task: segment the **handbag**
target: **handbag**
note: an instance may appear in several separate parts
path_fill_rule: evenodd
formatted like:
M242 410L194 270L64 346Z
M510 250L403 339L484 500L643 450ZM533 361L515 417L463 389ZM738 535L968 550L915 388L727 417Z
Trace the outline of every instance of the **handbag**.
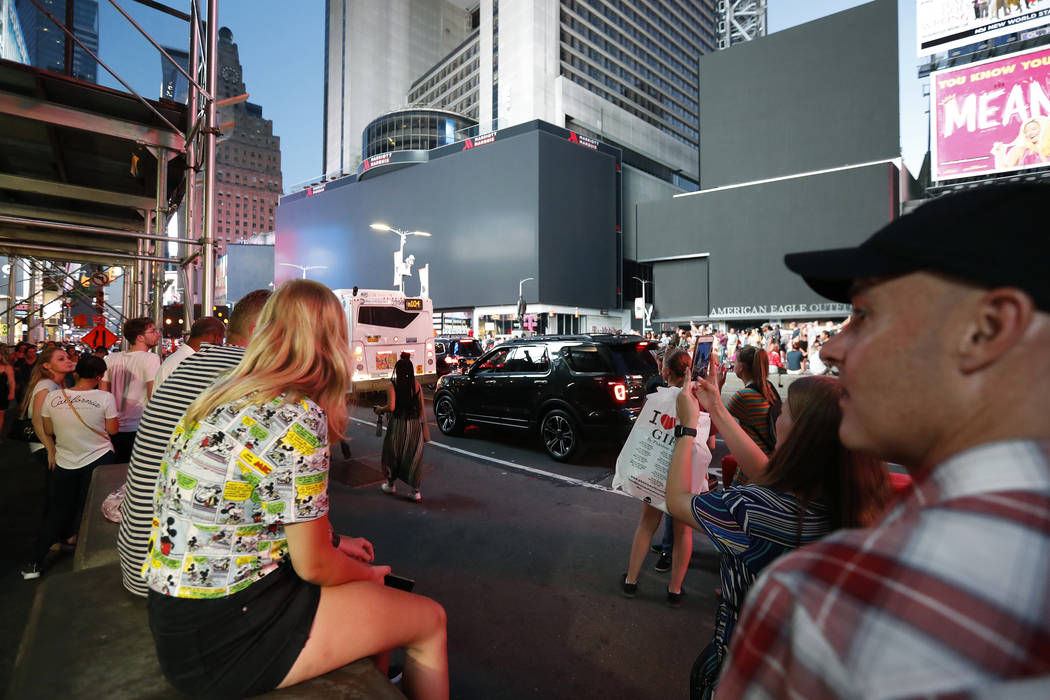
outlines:
M29 442L34 442L38 443L42 442L36 434L31 419L20 417L14 421L13 426L11 430L10 437L16 441Z
M677 423L677 397L681 390L677 387L659 387L655 393L649 395L617 459L612 487L667 513L665 501L666 483L675 443L674 428ZM692 470L690 477L690 491L695 494L707 491L707 470L712 457L707 445L711 425L709 413L700 412L696 426L697 436L693 441Z

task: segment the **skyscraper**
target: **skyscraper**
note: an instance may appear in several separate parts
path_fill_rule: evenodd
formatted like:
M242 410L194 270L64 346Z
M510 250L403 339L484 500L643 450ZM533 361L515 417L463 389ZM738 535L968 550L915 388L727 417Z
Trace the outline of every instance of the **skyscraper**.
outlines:
M83 49L74 42L50 19L28 0L15 0L15 5L26 49L28 63L36 67L61 73L66 73L66 42L70 43L72 64L70 73L73 77L89 82L97 82L98 63ZM75 36L93 53L98 54L99 32L98 0L39 0L41 5L57 20L69 26L71 9L72 29Z
M215 226L216 256L225 254L227 243L242 241L254 235L273 231L274 209L282 192L280 138L273 134L272 120L264 119L261 105L243 101L219 108L218 120L224 130L216 149L216 201ZM247 91L232 31L224 27L219 30L218 100L244 95Z
M21 24L15 6L15 0L0 0L0 58L23 63L28 63L28 55L21 29Z
M539 119L615 144L623 149L625 161L686 188L698 181L698 57L718 48L716 0L647 0L644 9L627 0L473 0L467 3L432 0L397 0L398 12L383 13L371 0L328 0L325 170L351 172L360 153L361 129L374 117L407 102L450 109L479 120L481 132ZM359 88L390 68L386 58L409 53L426 36L431 50L417 55L415 64L399 66L399 80L387 82L387 94ZM438 39L461 39L421 68L424 53L430 59L434 42ZM441 12L441 22L416 23L425 9ZM451 32L451 27L466 29L461 35Z

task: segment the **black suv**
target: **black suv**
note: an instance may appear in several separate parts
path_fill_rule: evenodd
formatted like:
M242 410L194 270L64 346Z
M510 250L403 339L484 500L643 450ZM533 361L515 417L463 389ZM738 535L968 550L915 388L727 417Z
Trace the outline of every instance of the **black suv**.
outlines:
M608 442L625 439L644 402L646 381L659 371L649 342L637 335L594 335L538 336L511 340L486 353L462 374L449 374L440 378L436 387L433 406L438 427L444 434L459 435L468 424L494 425L537 431L547 453L556 460L566 461L580 454L585 442Z
M440 376L447 373L467 370L482 353L482 348L478 341L471 337L465 336L454 337L450 336L440 336L435 338L435 354L437 366L437 374Z

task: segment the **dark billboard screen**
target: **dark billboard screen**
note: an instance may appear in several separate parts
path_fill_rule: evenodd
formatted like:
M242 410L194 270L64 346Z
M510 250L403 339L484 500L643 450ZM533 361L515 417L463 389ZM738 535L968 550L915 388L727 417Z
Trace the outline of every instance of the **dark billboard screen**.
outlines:
M457 308L516 303L519 280L533 276L537 281L524 285L528 302L608 307L615 301L616 197L615 158L575 144L546 131L534 129L424 162L348 184L330 183L324 192L307 197L287 196L278 208L276 226L275 282L302 275L297 266L324 266L309 270L306 275L333 288L393 288L394 256L401 242L398 234L370 229L373 222L403 230L429 232L431 237L408 236L403 256L414 256L412 274L404 283L407 295L420 293L419 268L429 264L430 294L436 308ZM575 261L570 267L544 262L550 254Z

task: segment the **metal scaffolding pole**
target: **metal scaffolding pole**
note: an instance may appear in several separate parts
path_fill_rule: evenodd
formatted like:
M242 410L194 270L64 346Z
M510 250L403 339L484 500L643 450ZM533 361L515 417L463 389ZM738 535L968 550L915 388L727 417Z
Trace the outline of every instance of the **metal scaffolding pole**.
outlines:
M155 225L154 234L157 238L164 236L168 210L167 197L168 150L162 147L158 147L155 154L157 159L156 206L154 213L154 219ZM163 335L163 301L164 279L164 263L153 262L153 302L152 315L156 329ZM155 248L161 248L154 251L161 257L167 257L166 244L162 244L164 248L154 243ZM163 357L163 343L158 343L155 352Z
M186 159L188 167L185 174L186 180L184 199L185 238L199 239L197 222L198 211L197 171L198 165L198 137L194 136L186 141ZM192 263L186 263L181 266L181 275L184 330L188 332L194 321L194 267ZM200 81L200 68L199 15L198 0L191 0L190 25L189 71L196 81ZM199 117L199 94L195 84L189 84L187 107L187 126L190 133L196 129ZM184 260L190 255L189 247L183 244L180 248L180 258Z
M17 266L20 262L18 258L10 257L8 260L9 269L8 288L8 307L6 317L7 328L6 341L9 345L15 343L15 327L16 271Z
M202 232L202 279L201 296L202 316L210 315L214 304L215 266L214 246L216 193L215 185L216 141L218 130L215 98L207 101L207 118L205 134L205 181L204 206L204 228ZM206 60L207 66L207 92L214 97L217 93L218 65L218 0L208 0L208 18L206 27L208 47Z

